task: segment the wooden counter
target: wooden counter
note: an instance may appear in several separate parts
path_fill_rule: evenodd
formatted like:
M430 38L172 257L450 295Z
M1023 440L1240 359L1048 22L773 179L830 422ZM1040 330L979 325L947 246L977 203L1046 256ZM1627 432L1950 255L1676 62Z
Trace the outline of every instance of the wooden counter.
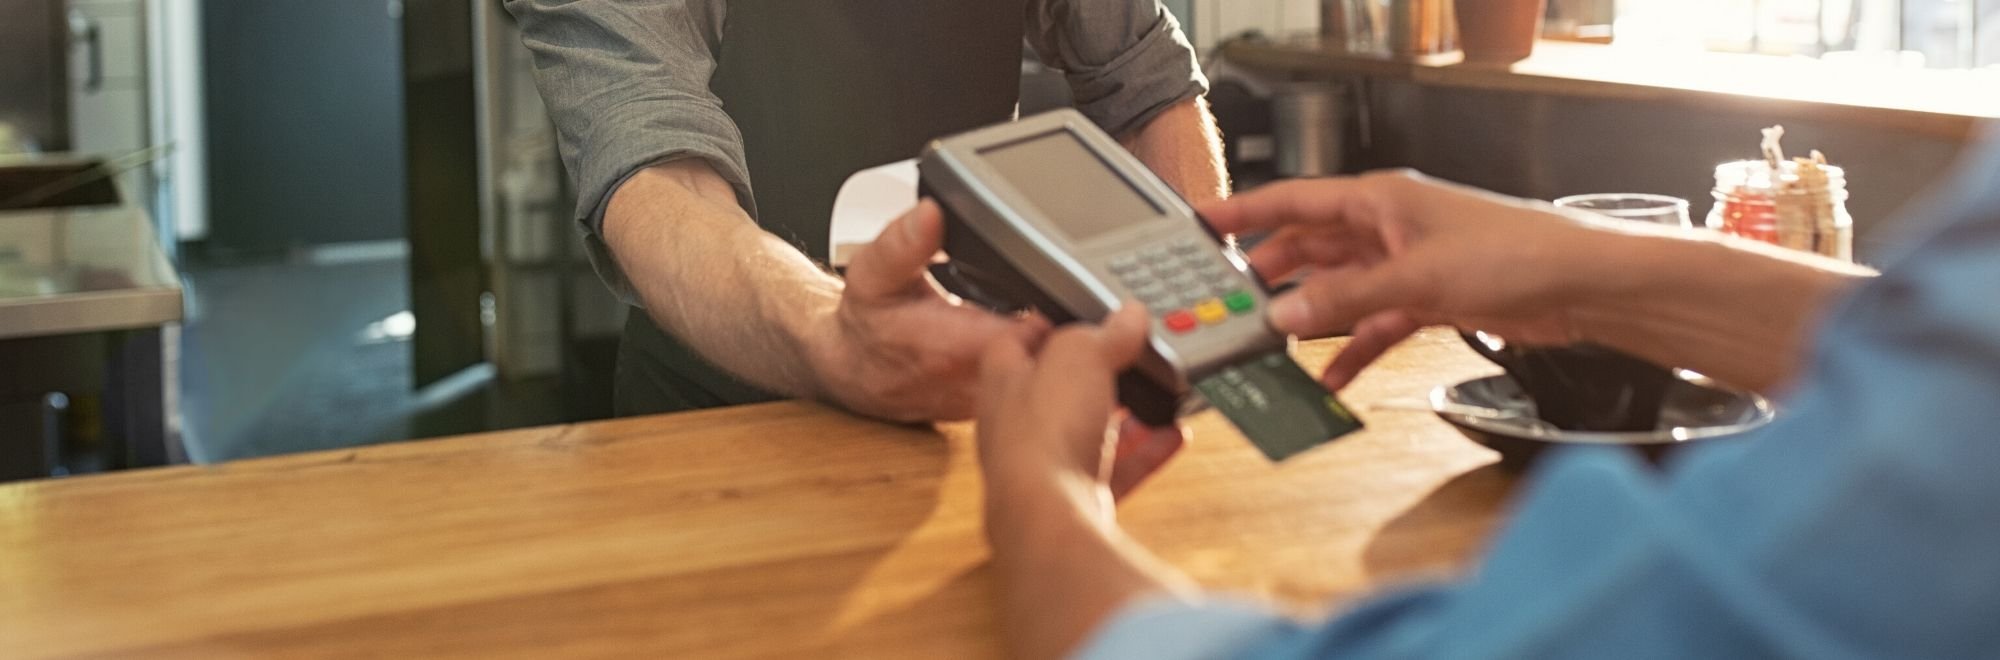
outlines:
M932 429L887 426L806 404L783 404L488 434L223 464L0 486L0 655L15 658L87 656L212 657L310 656L469 657L517 656L982 658L998 655L975 456L966 425ZM1423 412L1367 411L1369 402L1419 399L1434 385L1495 372L1445 332L1427 332L1392 353L1347 394L1371 429L1281 465L1270 465L1213 413L1195 418L1196 442L1122 508L1128 529L1167 560L1214 588L1271 596L1307 612L1415 576L1459 569L1491 530L1512 479L1490 464L1494 457ZM1335 345L1315 342L1301 351L1309 364L1322 365Z
M2000 70L1955 71L1834 66L1814 59L1706 52L1669 53L1593 44L1543 41L1529 59L1509 64L1462 62L1458 57L1434 57L1421 61L1346 51L1312 39L1278 43L1238 41L1223 48L1224 58L1252 69L1304 77L1361 77L1406 80L1423 85L1519 93L1664 103L1696 109L1730 109L1862 124L1965 141L1976 135L1981 122L2000 116Z

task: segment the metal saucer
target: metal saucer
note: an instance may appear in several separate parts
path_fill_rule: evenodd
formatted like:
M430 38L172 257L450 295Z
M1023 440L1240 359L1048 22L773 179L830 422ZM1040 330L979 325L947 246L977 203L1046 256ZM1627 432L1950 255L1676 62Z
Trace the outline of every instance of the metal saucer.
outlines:
M1681 377L1669 386L1663 400L1659 424L1653 431L1599 432L1561 430L1539 420L1534 404L1508 375L1488 376L1434 389L1429 397L1433 412L1470 439L1498 451L1506 468L1526 469L1543 450L1556 445L1615 445L1632 447L1656 463L1671 450L1691 442L1722 439L1740 435L1769 423L1775 416L1774 406L1762 395L1732 388L1690 372L1681 372ZM1487 411L1482 414L1468 414L1473 410Z

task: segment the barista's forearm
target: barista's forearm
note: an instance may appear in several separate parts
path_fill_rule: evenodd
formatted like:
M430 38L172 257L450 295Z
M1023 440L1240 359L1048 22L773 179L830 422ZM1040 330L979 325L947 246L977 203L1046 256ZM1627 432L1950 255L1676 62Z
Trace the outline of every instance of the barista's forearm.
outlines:
M1702 239L1617 236L1605 242L1595 263L1604 264L1604 272L1587 279L1592 291L1571 310L1571 322L1585 339L1609 345L1664 363L1691 369L1740 386L1767 391L1790 384L1806 360L1815 329L1834 301L1873 271L1841 262L1740 239Z
M810 365L807 339L836 307L842 284L784 241L761 229L740 207L732 187L701 160L689 159L658 165L635 174L614 193L604 221L604 237L653 321L719 366L757 386L785 395L807 397L821 394Z
M1139 128L1120 137L1123 145L1191 203L1198 204L1225 198L1230 194L1219 133L1204 98L1195 97L1167 109Z

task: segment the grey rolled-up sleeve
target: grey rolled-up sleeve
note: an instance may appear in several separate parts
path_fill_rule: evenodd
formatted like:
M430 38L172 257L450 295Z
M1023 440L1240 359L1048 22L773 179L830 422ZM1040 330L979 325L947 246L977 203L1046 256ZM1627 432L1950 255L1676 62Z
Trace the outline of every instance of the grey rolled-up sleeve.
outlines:
M1174 17L1156 0L1030 0L1027 11L1027 39L1046 65L1064 72L1080 111L1110 133L1121 136L1146 124L1159 113L1180 102L1207 93L1207 81L1198 68L1195 53Z
M724 3L719 0L507 0L506 7L518 20L525 44L533 54L537 85L558 130L561 154L579 196L576 216L586 228L589 252L601 276L626 303L637 303L629 283L610 256L599 232L611 194L632 174L647 166L681 158L700 157L735 188L740 203L754 214L741 134L709 87L724 18Z

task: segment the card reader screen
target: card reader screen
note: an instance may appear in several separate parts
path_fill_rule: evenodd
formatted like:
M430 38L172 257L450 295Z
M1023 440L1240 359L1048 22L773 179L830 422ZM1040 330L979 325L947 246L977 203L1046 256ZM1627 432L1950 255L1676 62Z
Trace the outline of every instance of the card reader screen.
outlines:
M1073 241L1082 242L1120 228L1162 215L1164 211L1143 195L1109 164L1067 130L1058 130L983 150L980 155L1042 214Z

